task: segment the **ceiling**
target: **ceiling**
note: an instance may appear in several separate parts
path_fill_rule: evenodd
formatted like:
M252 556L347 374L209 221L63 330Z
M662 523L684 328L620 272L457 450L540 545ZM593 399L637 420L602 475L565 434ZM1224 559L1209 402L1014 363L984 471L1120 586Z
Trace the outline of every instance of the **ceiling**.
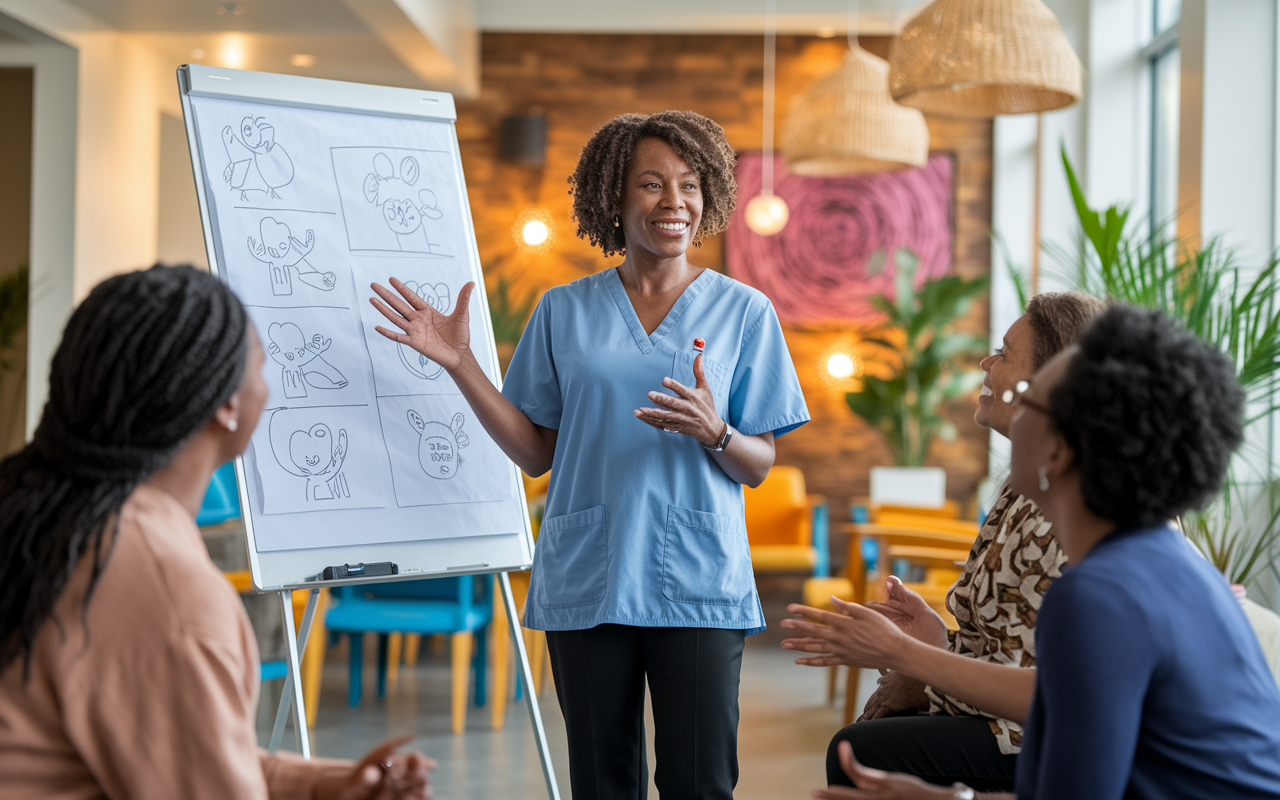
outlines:
M41 0L41 4L61 8L96 27L132 33L174 64L191 62L418 88L441 88L468 94L478 91L478 31L712 34L760 34L765 27L764 0L650 0L643 4L613 0L237 0ZM783 0L777 19L778 32L831 36L846 32L850 2L858 8L858 29L865 34L897 31L921 0Z

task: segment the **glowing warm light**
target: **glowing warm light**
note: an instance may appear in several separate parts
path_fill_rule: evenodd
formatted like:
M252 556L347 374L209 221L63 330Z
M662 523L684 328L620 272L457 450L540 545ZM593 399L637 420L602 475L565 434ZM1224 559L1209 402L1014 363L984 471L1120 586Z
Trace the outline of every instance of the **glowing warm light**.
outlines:
M834 37L836 32L834 28L829 26L822 26L817 31L817 36L825 39Z
M855 369L855 365L853 360L848 354L842 353L834 353L827 359L826 366L828 373L834 378L843 380L853 376Z
M221 66L234 69L244 68L246 59L245 44L241 36L228 36L222 42L218 52L218 60Z
M313 67L317 62L316 55L297 53L290 56L290 64L296 67Z
M785 201L779 196L772 194L762 194L751 198L748 202L744 214L745 220L749 229L762 236L770 236L778 233L785 227L789 219L789 210Z
M547 239L549 235L549 229L547 225L544 221L537 219L532 219L525 223L521 232L522 238L525 243L532 246L537 246L543 244Z

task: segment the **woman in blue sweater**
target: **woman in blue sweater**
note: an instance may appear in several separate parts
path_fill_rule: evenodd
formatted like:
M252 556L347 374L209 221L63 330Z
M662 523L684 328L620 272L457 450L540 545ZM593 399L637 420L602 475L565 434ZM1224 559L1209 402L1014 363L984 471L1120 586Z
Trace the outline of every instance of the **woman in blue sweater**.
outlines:
M819 654L804 663L844 663L901 670L983 709L1026 722L1015 787L1018 800L1138 798L1280 798L1280 693L1266 666L1257 639L1225 581L1167 520L1206 503L1219 491L1231 455L1242 439L1242 395L1227 359L1161 313L1119 306L1108 310L1082 333L1078 344L1047 363L1014 399L1012 490L1036 500L1072 565L1045 596L1037 625L1038 670L1031 671L978 662L952 665L944 652L909 638L883 616L857 605L842 604L838 615L792 607L807 618L782 622L806 635L787 646ZM972 798L971 788L929 786L915 777L862 768L845 746L841 758L858 789L833 787L813 793L818 798ZM1019 701L1009 701L1008 683L1020 684Z

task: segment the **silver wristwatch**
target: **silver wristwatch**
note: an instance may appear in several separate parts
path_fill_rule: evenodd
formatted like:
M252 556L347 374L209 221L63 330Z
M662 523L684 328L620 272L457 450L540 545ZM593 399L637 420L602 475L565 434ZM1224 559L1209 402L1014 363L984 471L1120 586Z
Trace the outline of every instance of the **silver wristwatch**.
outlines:
M952 783L951 789L953 793L952 795L955 800L974 800L976 796L975 791L971 788L960 782Z
M725 430L722 436L717 442L715 446L709 446L703 445L704 449L710 452L721 452L726 448L734 432L731 426L726 423Z

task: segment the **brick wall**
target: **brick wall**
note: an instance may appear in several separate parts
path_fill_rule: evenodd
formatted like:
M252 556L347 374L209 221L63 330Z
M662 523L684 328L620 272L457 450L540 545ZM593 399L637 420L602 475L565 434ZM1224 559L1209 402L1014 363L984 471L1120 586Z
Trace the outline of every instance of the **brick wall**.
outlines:
M519 297L615 265L573 235L566 179L574 168L579 150L597 126L620 113L691 109L717 120L739 151L761 148L763 44L759 36L566 35L487 33L482 40L482 91L479 99L459 102L458 132L482 261L492 288L498 276L507 276ZM818 360L837 342L857 339L855 330L787 329L787 336L814 420L778 442L778 462L803 468L810 491L829 495L835 520L848 519L847 499L866 494L870 466L891 463L882 439L849 411L841 394L818 378ZM969 277L987 273L990 259L992 125L988 122L930 118L931 150L952 153L955 160L954 270ZM777 38L777 126L781 130L794 97L841 62L845 40L782 36ZM948 412L960 434L955 441L935 444L932 461L948 469L948 494L967 503L987 467L987 432L971 423L977 395L956 403ZM498 128L502 116L536 110L545 113L549 125L546 164L538 169L498 161ZM545 210L553 221L555 241L543 253L524 252L516 242L512 229L520 215L533 207ZM723 244L717 239L690 253L694 264L723 270ZM967 330L986 333L988 310L985 302L975 305L965 323ZM867 37L862 46L882 56L887 55L888 38Z

